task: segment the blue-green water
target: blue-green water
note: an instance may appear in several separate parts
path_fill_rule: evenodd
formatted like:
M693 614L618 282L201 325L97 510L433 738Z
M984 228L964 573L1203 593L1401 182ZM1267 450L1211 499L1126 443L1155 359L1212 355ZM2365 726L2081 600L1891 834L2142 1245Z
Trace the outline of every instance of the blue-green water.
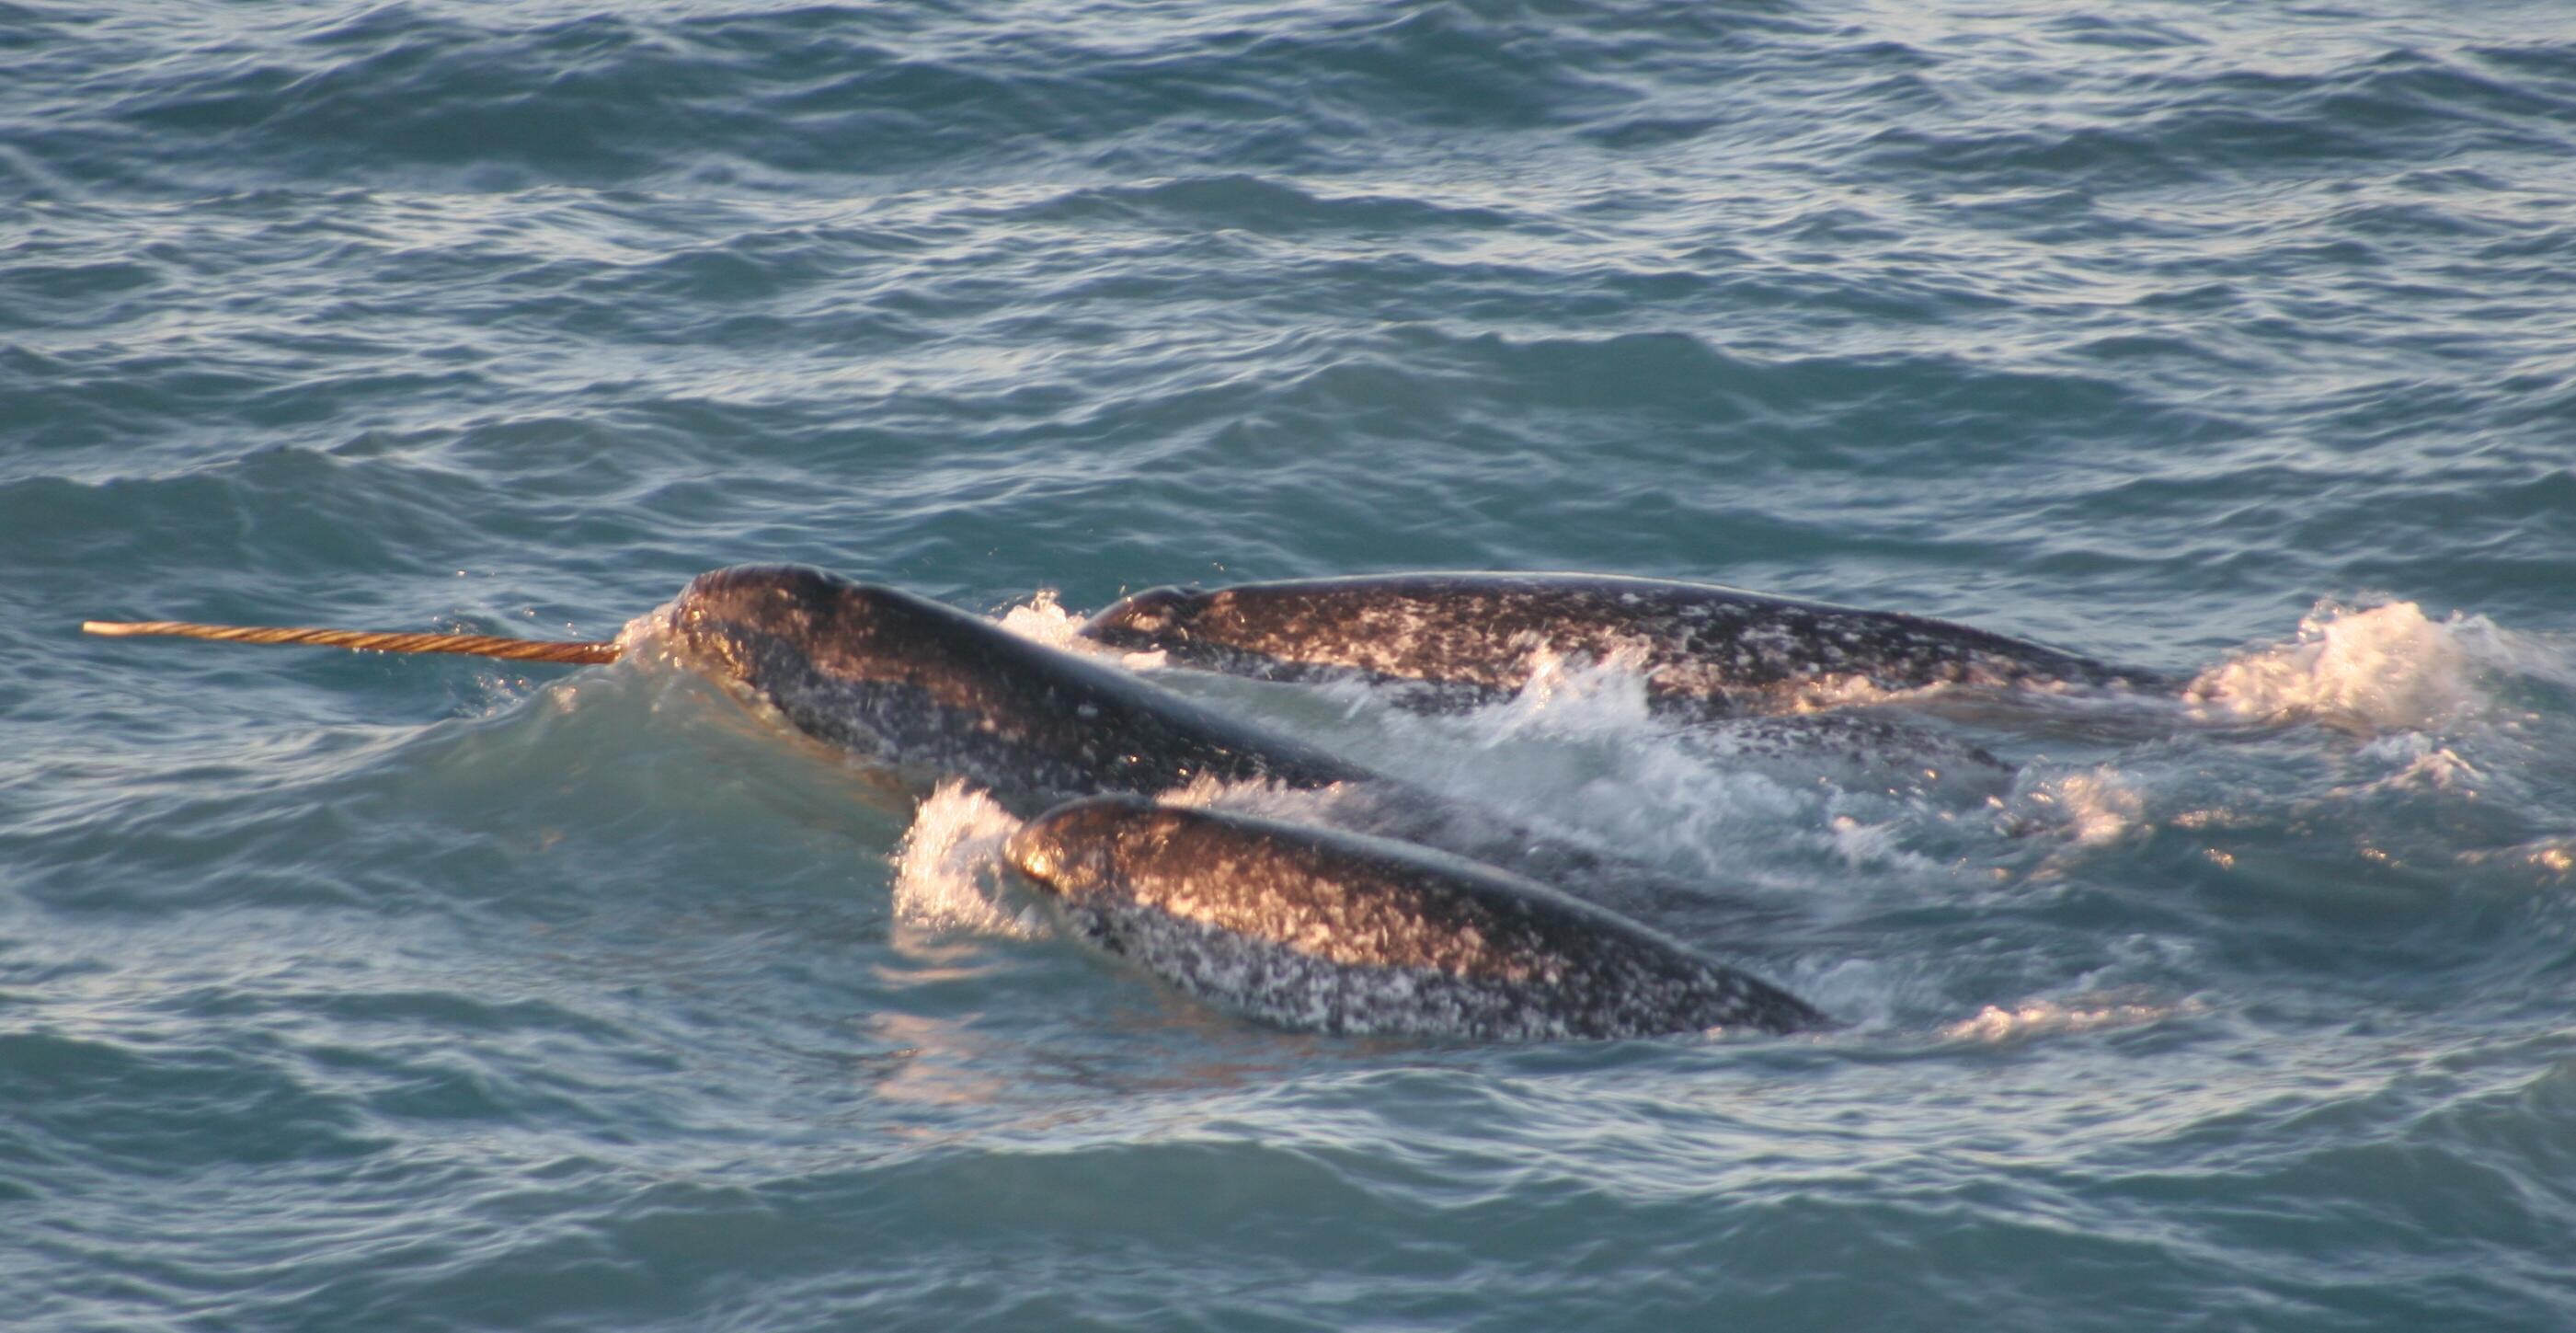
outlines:
M0 4L0 1310L39 1328L2535 1329L2576 1317L2576 19L2563 4L1473 3L1273 6L1094 2L1080 5ZM148 616L607 637L707 567L802 560L999 614L1043 636L1130 586L1435 567L1573 569L1683 577L1959 619L2202 680L2192 703L2123 710L1899 698L1864 705L1971 737L2019 767L1993 789L1741 764L1594 674L1462 719L1424 720L1358 694L1163 677L1191 693L1524 818L1763 900L1776 935L1712 941L1847 1021L1825 1037L1486 1047L1331 1040L1253 1028L983 910L993 815L953 792L917 811L698 680L646 657L584 670L79 637L82 618Z

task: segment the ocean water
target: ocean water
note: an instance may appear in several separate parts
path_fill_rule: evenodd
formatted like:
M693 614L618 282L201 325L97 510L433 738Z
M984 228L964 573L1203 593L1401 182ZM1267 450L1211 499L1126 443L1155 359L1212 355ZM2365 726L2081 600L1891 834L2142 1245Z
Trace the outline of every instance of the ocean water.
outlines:
M1458 2L1405 4L61 3L0 4L0 1311L35 1329L2568 1329L2576 1314L2576 13L2561 3ZM796 560L915 590L1051 640L1126 588L1424 568L1568 569L1679 577L1949 618L2195 679L2183 700L1857 696L1848 706L2009 762L1977 773L1908 751L1783 759L1645 713L1633 678L1575 663L1472 715L1425 719L1360 689L1262 686L1162 670L1164 683L1455 795L1761 902L1772 929L1692 938L1804 994L1845 1023L1826 1035L1522 1045L1344 1040L1265 1029L1186 1001L1059 938L988 861L1009 817L961 788L915 802L651 653L588 669L80 636L82 619L158 617L608 638L709 567Z

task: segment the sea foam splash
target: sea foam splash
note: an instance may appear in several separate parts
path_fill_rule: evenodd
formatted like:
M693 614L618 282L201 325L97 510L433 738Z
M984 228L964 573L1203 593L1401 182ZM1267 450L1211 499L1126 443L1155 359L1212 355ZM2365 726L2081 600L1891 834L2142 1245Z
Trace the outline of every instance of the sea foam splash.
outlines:
M1150 671L1165 666L1168 654L1160 651L1125 652L1082 636L1079 631L1088 618L1061 607L1056 590L1039 588L1025 603L1008 606L996 619L1001 628L1030 641L1079 656L1115 662L1131 670Z
M894 855L894 907L898 920L925 929L1032 938L1048 933L1049 925L1043 907L1011 888L1000 849L1022 823L981 790L954 779L942 782L921 804Z
M2327 599L2302 619L2292 642L2243 654L2200 674L2185 691L2187 699L2215 721L2276 723L2306 718L2363 731L2427 729L2476 715L2491 702L2485 683L2498 674L2566 675L2538 646L2502 630L2486 617L2454 613L2445 620L2432 620L2413 601L2354 607Z
M1085 619L1061 607L1058 594L1054 589L1042 588L1034 592L1027 602L1006 607L995 620L1005 630L1048 647L1066 651L1086 654L1096 651L1099 646L1079 637L1078 631Z

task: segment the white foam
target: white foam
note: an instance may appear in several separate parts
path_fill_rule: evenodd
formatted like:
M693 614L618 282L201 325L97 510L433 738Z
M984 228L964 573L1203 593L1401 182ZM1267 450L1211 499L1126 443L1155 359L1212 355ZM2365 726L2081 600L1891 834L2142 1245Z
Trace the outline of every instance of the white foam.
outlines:
M1940 814L1919 792L1849 786L1852 764L1830 746L1814 755L1800 754L1795 738L1764 745L1652 713L1642 679L1622 662L1544 658L1527 689L1467 714L1423 717L1376 703L1357 703L1342 723L1357 756L1412 783L1570 844L1689 878L1744 887L1775 886L1806 893L1819 862L1909 878L1948 872L1910 844Z
M1001 629L1045 646L1081 656L1114 661L1130 670L1147 671L1163 668L1168 660L1164 651L1137 652L1123 651L1082 636L1079 631L1088 618L1061 607L1054 589L1038 589L1026 603L1010 606L996 619Z
M983 791L953 779L941 783L920 805L895 854L894 905L898 920L922 928L1028 938L1048 933L1044 911L1010 886L1001 853L1003 842L1022 825Z
M1520 736L1581 736L1650 725L1642 649L1623 650L1601 660L1565 655L1539 647L1528 655L1529 678L1510 698L1476 711L1472 716L1490 741Z
M2484 617L2456 613L2441 622L2427 617L2415 602L2392 602L2361 608L2323 600L2301 621L2294 641L2246 653L2201 674L2186 691L2189 701L2219 721L2275 722L2310 718L2363 730L2423 729L2474 715L2489 702L2480 681L2497 670L2563 675L2534 645L2506 633Z
M1082 652L1089 646L1088 641L1079 639L1078 631L1084 619L1061 607L1056 590L1042 588L1033 593L1026 603L1008 606L996 620L1000 627L1019 636L1059 650Z

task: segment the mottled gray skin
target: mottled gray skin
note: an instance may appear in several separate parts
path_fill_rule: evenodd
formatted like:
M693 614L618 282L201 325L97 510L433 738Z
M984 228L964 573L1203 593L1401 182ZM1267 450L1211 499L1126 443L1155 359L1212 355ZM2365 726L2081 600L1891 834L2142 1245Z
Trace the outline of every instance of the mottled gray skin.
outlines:
M1528 880L1412 845L1207 810L1161 806L1131 797L1100 797L1057 806L1019 830L1005 846L1010 861L1049 894L1069 932L1196 997L1283 1027L1332 1033L1512 1040L1632 1037L1723 1028L1782 1033L1826 1025L1825 1016L1784 990L1710 960L1640 924Z
M1377 779L1370 771L1291 740L1233 721L1124 672L1028 641L981 618L913 595L795 566L746 566L710 572L691 582L667 615L677 653L776 707L797 729L924 787L949 776L972 781L1023 814L1075 794L1169 791L1203 775L1227 782L1254 780L1301 788Z
M1432 702L1466 704L1527 685L1537 650L1596 662L1636 653L1651 701L1661 708L1727 714L1770 711L1803 686L1854 677L1889 691L1944 684L1987 686L2054 684L2171 689L2169 680L1966 626L1922 617L1777 598L1712 585L1585 574L1509 573L1417 573L1250 584L1206 591L1156 587L1104 609L1080 629L1084 636L1121 649L1165 652L1173 664L1276 681L1357 678L1431 686Z

